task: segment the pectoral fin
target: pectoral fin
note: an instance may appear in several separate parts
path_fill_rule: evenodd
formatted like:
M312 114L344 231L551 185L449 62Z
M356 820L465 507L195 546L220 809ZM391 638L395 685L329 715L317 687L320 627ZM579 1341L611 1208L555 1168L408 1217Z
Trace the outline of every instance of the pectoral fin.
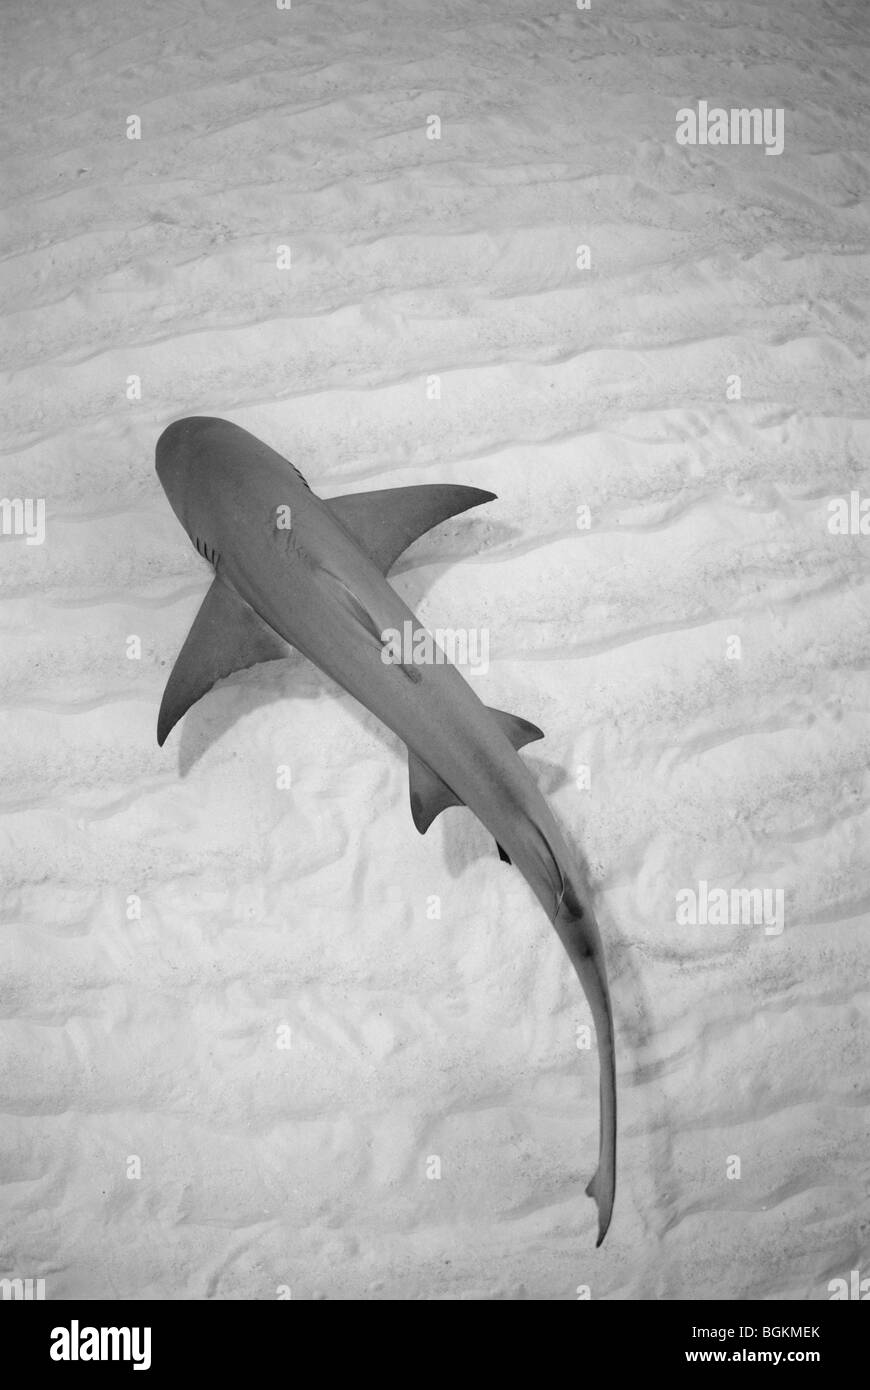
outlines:
M409 750L409 779L411 810L415 825L420 834L424 834L437 816L448 807L464 804L430 767Z
M161 747L176 722L220 679L257 663L287 657L289 648L242 598L217 577L204 599L167 682L158 716L157 739Z
M385 574L413 541L439 523L472 507L495 499L495 494L471 487L445 484L431 484L351 494L329 500L325 505L355 538L363 549Z

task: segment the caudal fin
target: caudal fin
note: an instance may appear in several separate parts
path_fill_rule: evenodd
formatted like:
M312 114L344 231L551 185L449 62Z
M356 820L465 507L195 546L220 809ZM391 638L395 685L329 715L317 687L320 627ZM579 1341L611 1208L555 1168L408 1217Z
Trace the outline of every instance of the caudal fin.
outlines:
M598 1210L599 1226L596 1247L600 1247L607 1233L611 1219L615 1193L615 1122L613 1128L613 1141L610 1145L609 1153L601 1152L599 1158L599 1165L595 1174L585 1190L587 1195L595 1200ZM602 1148L604 1144L606 1126L602 1123ZM603 1084L600 1102L603 1114L604 1105Z
M590 1005L596 1030L600 1068L599 1107L599 1165L585 1191L597 1204L599 1226L596 1246L601 1246L610 1224L615 1193L616 1155L616 1093L613 1021L601 941L593 914L582 906L577 896L567 884L553 922L572 962Z

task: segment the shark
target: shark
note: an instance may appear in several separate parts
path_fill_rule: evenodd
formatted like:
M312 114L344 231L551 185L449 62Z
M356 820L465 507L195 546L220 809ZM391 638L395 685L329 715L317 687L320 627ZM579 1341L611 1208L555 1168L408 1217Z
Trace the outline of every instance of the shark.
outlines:
M493 836L501 858L521 872L560 938L583 989L593 1018L599 1058L599 1164L585 1191L597 1204L599 1247L610 1225L615 1193L617 1124L614 1029L604 950L591 897L581 866L518 750L545 735L534 723L485 704L451 661L405 661L386 634L404 631L431 637L386 578L393 564L418 537L449 518L497 498L490 491L447 483L378 489L321 499L291 462L242 427L218 417L188 417L169 424L156 444L156 472L173 510L198 553L212 566L215 575L167 681L158 716L157 737L160 747L181 717L221 679L260 663L286 658L290 647L298 650L388 727L407 746L411 817L421 835L450 806L467 806Z

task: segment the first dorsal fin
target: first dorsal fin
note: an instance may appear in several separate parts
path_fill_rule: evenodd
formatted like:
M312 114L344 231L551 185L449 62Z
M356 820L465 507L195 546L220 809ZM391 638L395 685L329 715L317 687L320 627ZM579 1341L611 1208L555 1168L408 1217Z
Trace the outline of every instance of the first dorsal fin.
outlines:
M198 612L167 682L158 717L157 740L161 746L176 723L219 679L258 663L286 657L289 649L286 643L262 621L253 609L221 580L215 578Z
M447 484L428 484L351 494L329 500L325 505L355 538L363 549L385 574L408 546L431 528L450 517L484 502L494 500L495 494L477 488Z
M412 816L416 827L420 834L425 834L434 819L447 807L464 804L430 767L409 750L409 785Z

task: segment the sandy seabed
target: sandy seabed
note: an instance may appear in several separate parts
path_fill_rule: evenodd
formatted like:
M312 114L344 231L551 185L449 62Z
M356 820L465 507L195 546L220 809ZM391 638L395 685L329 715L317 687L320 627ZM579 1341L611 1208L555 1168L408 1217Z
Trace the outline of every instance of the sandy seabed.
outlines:
M640 1299L827 1299L829 1280L870 1269L868 1032L870 536L831 532L830 499L868 493L868 16L862 4L778 4L497 0L391 3L98 0L3 6L2 496L46 499L45 544L0 543L2 829L0 967L0 1274L45 1278L50 1297L418 1299ZM621 1159L613 1228L596 1252L594 1206L582 1193L597 1161L597 1053L577 1046L590 1012L555 935L522 880L467 811L451 810L421 839L410 822L405 752L395 737L300 657L231 677L194 708L160 751L154 733L162 688L211 577L173 517L153 470L154 444L165 424L185 414L225 415L292 459L320 495L426 482L464 482L499 495L420 540L395 568L394 585L428 624L486 629L491 666L471 678L486 702L536 721L548 736L523 754L588 866L607 950L618 1042ZM784 109L785 150L677 145L675 111L699 102ZM785 926L677 924L676 894L701 884L782 889Z

